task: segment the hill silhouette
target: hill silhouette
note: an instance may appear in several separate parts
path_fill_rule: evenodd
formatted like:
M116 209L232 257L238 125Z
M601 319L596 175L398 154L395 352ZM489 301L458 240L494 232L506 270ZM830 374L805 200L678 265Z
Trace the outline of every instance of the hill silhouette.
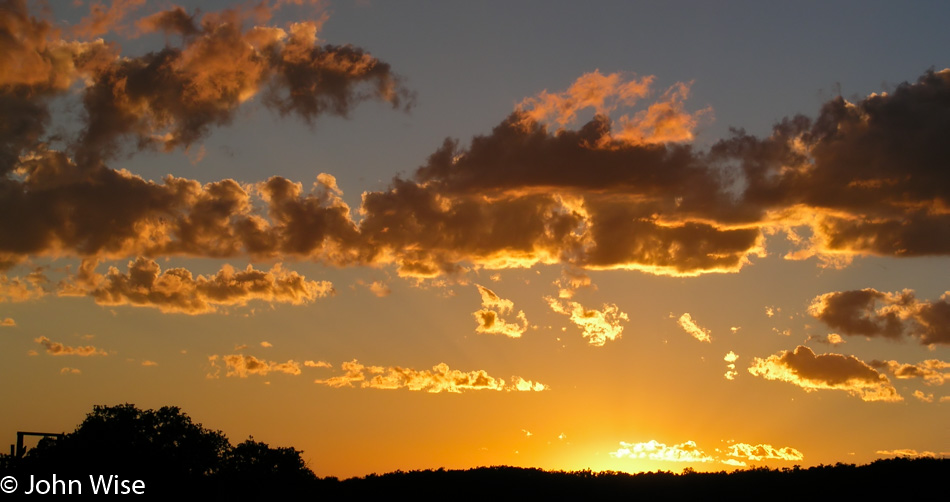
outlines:
M391 496L401 494L416 497L445 497L464 500L498 498L587 498L594 497L631 498L650 497L671 498L720 496L740 499L799 500L806 497L854 499L860 497L909 496L915 493L945 493L945 483L950 473L950 459L922 458L881 459L866 465L842 464L772 469L764 467L728 472L695 472L689 469L681 474L663 471L643 473L576 471L568 472L504 466L481 467L464 470L435 470L399 471L340 480L334 477L318 478L306 465L299 450L289 447L273 447L250 438L233 447L224 434L195 423L177 407L164 407L158 410L141 410L130 404L114 406L95 406L75 431L57 439L44 439L22 458L1 464L0 475L13 476L21 482L21 492L28 489L30 475L38 479L82 479L84 494L91 493L89 476L105 476L117 483L141 480L144 487L139 498L155 499L194 494L213 499L269 499L288 496L307 498Z

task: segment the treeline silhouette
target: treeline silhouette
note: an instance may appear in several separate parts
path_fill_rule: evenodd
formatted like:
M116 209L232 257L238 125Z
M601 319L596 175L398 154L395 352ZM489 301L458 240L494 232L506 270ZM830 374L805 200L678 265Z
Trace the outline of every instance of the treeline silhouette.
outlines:
M0 476L13 475L23 483L32 475L38 478L74 479L102 475L129 480L144 480L146 499L201 495L211 499L266 500L287 496L311 498L338 497L370 497L400 495L461 499L520 498L659 497L663 499L719 496L741 499L791 500L805 497L854 499L858 497L946 493L946 481L950 472L950 459L922 458L913 459L899 458L878 460L866 465L842 464L772 469L761 467L729 472L696 472L689 469L680 474L664 471L640 473L577 471L568 472L503 466L482 467L465 470L424 470L378 474L342 480L333 477L318 478L306 465L299 451L289 447L272 447L251 438L233 447L223 433L202 427L176 407L164 407L158 410L141 410L130 404L114 406L96 406L75 431L57 439L44 439L21 458L0 466Z

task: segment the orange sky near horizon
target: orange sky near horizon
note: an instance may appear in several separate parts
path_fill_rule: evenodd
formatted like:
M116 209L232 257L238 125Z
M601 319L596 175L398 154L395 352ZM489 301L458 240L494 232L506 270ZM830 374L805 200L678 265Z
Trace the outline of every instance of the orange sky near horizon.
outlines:
M71 431L96 404L173 405L236 443L247 437L300 450L318 476L347 477L398 470L509 465L559 470L676 471L868 462L880 457L949 455L950 357L950 141L950 62L941 51L950 37L938 24L944 5L868 6L865 17L847 17L848 6L728 5L719 11L700 2L605 4L583 22L572 4L394 5L352 2L183 2L182 6L133 0L50 6L5 0L0 1L0 376L0 435L14 439L16 430ZM892 23L905 35L896 46L874 50L874 28ZM666 34L665 46L643 45Z

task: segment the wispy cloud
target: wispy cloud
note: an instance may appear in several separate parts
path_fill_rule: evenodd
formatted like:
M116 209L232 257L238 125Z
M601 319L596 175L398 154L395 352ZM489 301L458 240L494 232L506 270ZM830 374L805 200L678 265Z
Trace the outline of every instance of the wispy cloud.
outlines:
M213 355L208 358L211 369L207 376L211 378L219 378L221 369L219 362L223 362L226 371L225 377L233 377L246 378L250 375L264 376L272 372L283 373L291 375L301 375L300 362L289 360L283 363L261 359L251 356L246 356L242 354L232 354L222 356Z
M451 392L456 393L471 390L522 391L541 391L549 389L543 383L526 380L517 376L512 377L511 383L506 384L505 380L490 376L483 369L467 372L450 369L445 363L441 363L428 370L418 370L396 366L387 367L362 365L356 359L341 364L345 374L323 379L317 379L315 383L333 387L354 387L384 389L390 390L404 388L414 391L425 391L431 393Z
M483 308L473 313L475 319L477 323L476 332L490 334L500 334L515 338L521 337L528 328L529 324L523 311L518 311L516 323L504 320L501 316L513 312L514 306L513 301L501 298L491 290L476 284L481 297L481 303Z
M549 306L556 313L567 315L574 324L582 330L582 334L592 346L604 346L607 341L613 341L620 338L624 329L620 322L629 320L629 316L614 304L604 304L601 310L588 309L578 302L567 300L563 301L552 297L546 297Z
M711 342L710 330L701 327L694 321L689 313L684 313L679 318L677 322L685 331L699 341L704 342Z
M56 356L72 355L85 357L88 356L106 356L107 352L90 345L73 347L58 342L54 342L44 336L40 336L33 341L45 347L46 353Z
M209 276L199 275L195 277L187 269L175 268L163 271L155 261L143 257L128 263L128 272L124 273L112 266L104 277L87 268L70 283L61 286L60 295L89 295L100 305L127 305L151 307L170 313L199 314L214 312L223 306L241 306L252 300L299 305L333 294L332 284L327 281L311 281L295 272L286 270L279 264L266 271L255 270L251 265L241 272L225 264L216 274Z

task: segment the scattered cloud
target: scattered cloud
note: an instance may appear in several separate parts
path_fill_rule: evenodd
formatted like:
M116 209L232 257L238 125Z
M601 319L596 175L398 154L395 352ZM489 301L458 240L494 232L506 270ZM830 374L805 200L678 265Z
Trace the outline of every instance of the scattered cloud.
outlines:
M704 342L711 342L710 330L701 327L694 322L689 313L684 313L679 318L677 322L685 331L699 341Z
M906 336L918 338L921 344L950 344L950 292L945 293L936 301L918 300L912 290L906 289L900 292L889 293L868 289L827 293L816 297L809 307L809 313L829 326L840 331L846 335L858 335L870 337L882 337L896 340Z
M16 323L14 319L9 317L1 319L0 320L0 326L5 327L15 327Z
M54 342L44 336L40 336L33 341L43 346L48 354L56 356L70 355L74 355L83 357L100 355L103 356L108 355L105 351L90 345L73 347L58 342Z
M727 370L724 376L727 380L734 380L738 375L735 362L738 360L739 356L732 351L731 351L725 355L723 359L727 362Z
M380 281L372 281L368 286L369 290L377 297L385 297L391 295L391 290L389 286L384 283Z
M291 375L297 375L301 374L300 364L292 359L282 363L260 359L253 356L246 356L241 353L221 356L215 355L209 356L208 360L212 371L208 374L208 378L218 378L221 370L219 361L223 363L226 371L225 377L233 377L246 378L250 375L264 376L272 372L284 373Z
M43 297L46 293L42 286L46 282L46 277L40 272L36 272L24 278L16 277L10 277L0 272L0 303L8 302L12 302L16 303L30 301ZM2 253L0 253L0 270L2 270Z
M261 348L270 348L274 346L270 343L271 342L264 341L260 342L260 344Z
M620 458L645 459L676 462L711 462L715 459L708 455L693 441L687 441L679 444L668 446L653 440L647 442L635 443L620 442L621 448L609 454L613 457Z
M303 363L305 367L322 368L333 368L332 364L324 361L319 361L307 360Z
M62 374L69 374L76 375L81 374L81 370L80 370L76 368L65 367L60 370L61 375Z
M354 387L384 389L390 390L404 388L414 391L425 391L431 393L439 393L443 392L458 393L467 390L530 391L541 391L549 389L545 385L515 376L510 384L506 384L504 380L491 377L483 369L467 372L450 369L445 363L441 363L428 370L417 370L395 366L388 367L374 366L366 366L355 360L341 364L345 374L323 379L315 380L315 383L332 387Z
M950 377L950 362L934 359L919 362L916 364L903 364L893 360L879 361L881 360L872 360L869 365L876 368L884 369L899 379L921 378L926 385L943 385Z
M148 367L157 366L158 364L157 362L150 360L143 360L141 364L143 366Z
M843 390L866 401L902 401L901 397L885 375L879 373L866 363L855 357L832 353L816 355L809 347L799 345L794 351L782 351L765 359L755 358L748 370L753 375L770 380L785 381L796 385L809 392L821 389Z
M112 266L104 277L87 268L75 277L70 285L61 286L61 294L66 295L84 294L92 297L100 305L127 305L153 307L168 313L200 314L214 312L223 306L241 306L252 300L299 305L333 294L332 284L327 281L311 281L295 272L286 270L278 263L268 271L255 270L250 264L244 271L238 271L226 264L213 276L199 275L195 277L187 269L175 268L162 271L160 266L152 259L140 258L128 263L128 273L124 273Z
M674 462L717 462L732 466L747 466L746 461L767 461L771 460L792 461L800 461L805 457L799 450L789 447L776 448L768 444L761 444L731 443L725 453L726 458L713 454L708 454L693 441L688 441L675 445L670 446L653 440L647 442L637 443L620 442L621 448L616 451L608 453L613 457L618 458L645 459Z
M789 447L776 448L769 444L760 444L752 445L744 443L736 443L729 445L727 455L740 459L751 461L776 460L793 461L800 461L804 459L804 455L799 450Z
M476 284L481 297L481 303L483 308L473 313L475 319L477 323L476 332L490 334L499 334L518 339L529 328L529 324L523 311L519 310L517 315L518 323L505 321L501 316L513 312L514 306L513 301L498 297L492 290Z
M926 394L920 390L916 390L911 394L919 400L928 403L934 402L934 393Z
M880 450L876 451L876 454L888 457L926 458L935 458L937 457L936 453L929 451L925 451L919 452L913 449L896 449L894 450Z
M601 310L588 309L576 301L563 301L550 297L546 297L549 306L554 312L569 316L572 323L581 328L583 336L588 339L589 344L593 346L604 346L607 341L614 341L621 337L623 330L622 321L628 321L629 317L614 304L604 304Z

